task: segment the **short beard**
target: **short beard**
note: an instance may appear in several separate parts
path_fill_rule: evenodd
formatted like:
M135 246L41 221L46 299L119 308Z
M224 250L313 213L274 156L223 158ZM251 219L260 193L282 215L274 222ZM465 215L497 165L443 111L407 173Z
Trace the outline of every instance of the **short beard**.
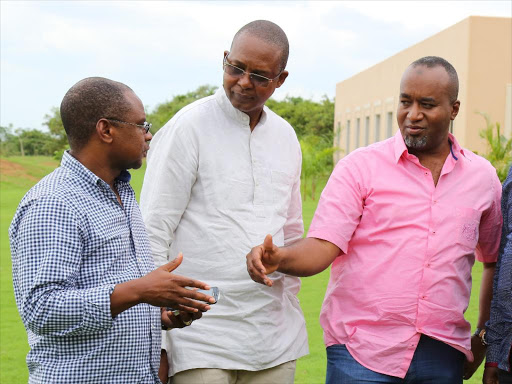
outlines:
M427 136L422 136L421 138L417 138L409 136L404 136L404 141L407 147L413 149L418 149L420 150L425 148L427 144L428 140Z

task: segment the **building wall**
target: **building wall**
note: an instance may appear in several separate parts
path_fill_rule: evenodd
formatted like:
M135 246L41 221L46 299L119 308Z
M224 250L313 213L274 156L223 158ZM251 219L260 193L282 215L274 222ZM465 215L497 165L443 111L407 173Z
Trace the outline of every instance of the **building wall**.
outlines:
M512 19L506 18L470 17L354 76L337 84L336 89L335 114L335 143L340 149L336 160L358 147L382 140L394 134L398 128L396 117L400 79L407 66L416 59L425 56L440 56L448 60L457 69L460 84L459 97L461 104L460 112L453 125L453 131L461 145L480 152L485 151L485 144L479 136L479 130L485 126L483 118L475 114L475 109L489 113L494 121L498 121L503 125L506 120L506 101L512 81ZM390 115L392 124L391 131L388 126ZM359 135L356 134L359 120ZM369 130L365 129L368 122Z

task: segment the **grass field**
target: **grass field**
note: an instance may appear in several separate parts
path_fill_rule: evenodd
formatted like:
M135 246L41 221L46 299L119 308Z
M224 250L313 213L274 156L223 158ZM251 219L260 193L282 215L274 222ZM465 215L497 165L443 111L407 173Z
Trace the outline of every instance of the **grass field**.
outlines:
M10 254L8 238L8 227L19 202L28 189L42 177L54 169L59 164L50 158L38 157L13 157L11 158L0 158L0 383L5 384L26 383L28 376L25 360L28 349L26 334L15 305L12 283ZM328 270L318 275L302 279L303 283L299 297L306 320L309 338L310 354L298 361L295 383L308 384L324 383L326 359L322 336L322 332L318 321L320 309L329 275ZM466 318L475 326L478 313L478 290L480 282L481 266L478 262L473 273L474 279L473 284L474 288L469 307L466 313ZM306 201L303 207L303 213L306 232L316 207L317 201ZM142 184L144 169L132 172L132 184L136 192L140 191ZM482 372L482 366L468 383L476 384L481 382Z

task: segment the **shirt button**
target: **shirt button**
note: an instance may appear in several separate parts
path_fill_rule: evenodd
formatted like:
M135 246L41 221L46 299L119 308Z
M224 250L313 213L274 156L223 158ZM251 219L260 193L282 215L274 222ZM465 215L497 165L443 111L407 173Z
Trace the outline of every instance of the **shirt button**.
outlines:
M142 262L142 260L140 257L138 258L137 259L138 262Z

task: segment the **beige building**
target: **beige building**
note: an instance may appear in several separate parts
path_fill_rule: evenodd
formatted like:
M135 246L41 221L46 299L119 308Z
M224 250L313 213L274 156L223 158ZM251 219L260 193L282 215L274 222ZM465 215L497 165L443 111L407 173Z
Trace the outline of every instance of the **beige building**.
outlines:
M485 112L490 115L492 122L499 122L505 135L510 138L512 134L512 18L480 17L472 16L452 26L348 79L337 84L335 104L335 146L341 148L335 161L357 148L385 139L395 134L398 128L396 120L400 79L405 69L410 63L423 56L440 56L449 61L457 70L460 84L459 97L461 104L460 111L451 128L461 145L473 151L483 153L487 150L485 143L478 134L485 126L485 119L475 111Z

